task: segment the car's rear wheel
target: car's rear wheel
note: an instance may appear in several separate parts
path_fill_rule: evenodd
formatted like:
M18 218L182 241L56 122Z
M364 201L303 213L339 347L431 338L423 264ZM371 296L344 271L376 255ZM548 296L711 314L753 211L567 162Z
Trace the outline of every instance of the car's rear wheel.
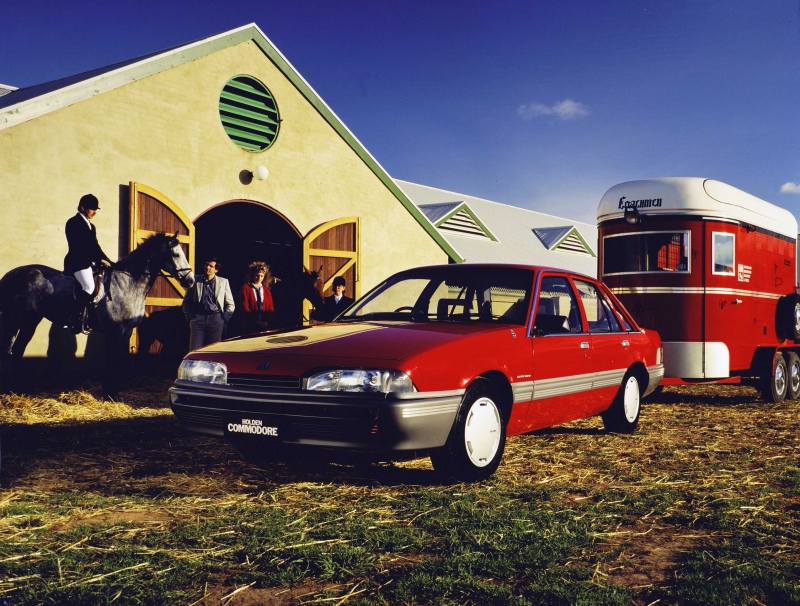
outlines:
M496 471L503 455L506 437L506 419L498 397L487 380L478 380L469 387L460 406L455 423L445 446L431 453L431 458L435 471L448 480L461 481L478 481L488 478Z
M626 374L615 398L608 410L600 414L607 431L619 433L632 433L638 425L641 406L641 390L639 382L634 373L629 370Z

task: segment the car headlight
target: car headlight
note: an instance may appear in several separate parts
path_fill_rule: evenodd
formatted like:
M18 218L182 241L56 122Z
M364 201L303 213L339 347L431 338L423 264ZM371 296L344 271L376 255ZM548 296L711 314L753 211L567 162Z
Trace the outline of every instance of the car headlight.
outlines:
M180 380L214 384L226 384L227 380L227 368L223 363L199 360L184 360L180 365L177 378Z
M305 389L313 391L337 391L375 393L406 393L416 391L409 376L402 372L395 370L363 369L337 369L314 374L307 378Z

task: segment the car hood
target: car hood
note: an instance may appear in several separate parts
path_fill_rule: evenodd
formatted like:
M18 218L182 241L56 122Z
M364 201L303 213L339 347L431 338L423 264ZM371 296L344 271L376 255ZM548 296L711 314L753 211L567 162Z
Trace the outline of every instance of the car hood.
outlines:
M421 351L441 346L469 335L475 335L498 330L508 330L511 326L493 326L457 323L403 323L362 322L358 323L333 323L308 327L286 332L261 335L218 342L189 354L189 358L213 359L219 353L224 357L266 353L282 356L301 356L345 359L404 360Z

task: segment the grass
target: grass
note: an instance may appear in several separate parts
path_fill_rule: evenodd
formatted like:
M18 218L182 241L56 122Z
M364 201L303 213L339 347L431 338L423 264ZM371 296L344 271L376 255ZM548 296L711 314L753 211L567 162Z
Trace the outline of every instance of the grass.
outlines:
M0 397L0 423L4 424L2 487L0 491L0 603L19 604L349 604L641 604L800 604L800 403L764 404L751 388L735 386L668 388L644 409L639 432L632 435L606 435L598 418L509 439L503 463L494 478L481 484L439 485L427 460L398 464L348 464L319 461L276 461L261 467L242 461L226 442L181 432L166 405L166 382L149 382L125 392L121 403L104 403L87 392Z

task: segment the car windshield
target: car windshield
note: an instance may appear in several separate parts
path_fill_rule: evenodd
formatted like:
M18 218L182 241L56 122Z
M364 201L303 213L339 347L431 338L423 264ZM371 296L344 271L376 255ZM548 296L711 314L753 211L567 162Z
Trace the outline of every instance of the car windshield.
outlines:
M337 321L354 321L375 320L429 322L451 322L525 324L534 276L533 270L509 267L492 267L462 265L422 268L397 274L379 286L359 301L346 313L339 317Z

